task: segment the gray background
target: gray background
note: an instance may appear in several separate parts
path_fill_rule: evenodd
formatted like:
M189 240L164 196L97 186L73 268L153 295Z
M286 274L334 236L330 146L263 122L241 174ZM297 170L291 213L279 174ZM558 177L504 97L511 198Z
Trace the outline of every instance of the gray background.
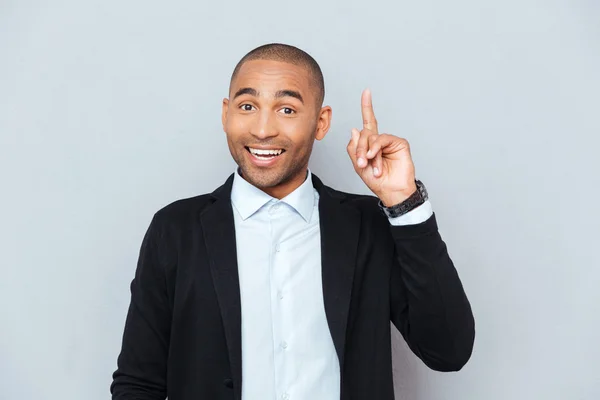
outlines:
M598 139L600 132L600 7L597 1L367 1L246 2L59 0L53 2L0 0L0 399L105 400L116 363L139 245L153 212L173 200L213 190L234 170L220 124L221 99L227 94L228 78L238 58L257 45L274 41L292 43L310 52L321 64L327 84L326 103L334 108L332 128L325 140L316 145L310 167L327 183L345 191L369 192L354 172L345 150L352 127L360 126L360 92L370 86L381 130L410 140L419 177L427 184L441 229L473 306L477 324L476 346L470 363L459 373L442 374L427 370L397 337L394 354L397 398L413 400L600 399L600 295Z

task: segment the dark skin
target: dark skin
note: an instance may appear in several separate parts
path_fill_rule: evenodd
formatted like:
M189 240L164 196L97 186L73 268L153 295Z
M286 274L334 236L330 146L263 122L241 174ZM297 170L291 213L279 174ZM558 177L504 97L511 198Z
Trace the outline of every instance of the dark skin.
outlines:
M222 122L231 155L241 170L241 174L245 180L274 198L281 199L291 193L305 181L310 157L315 140L322 140L330 128L332 109L328 106L322 107L317 95L318 91L309 72L305 67L284 62L268 60L253 60L244 63L231 84L228 98L223 99L222 112ZM285 151L270 165L256 165L248 148L271 149L282 149Z
M268 60L255 60L244 63L230 87L229 99L223 99L222 121L231 155L238 165L245 180L275 198L282 199L296 189L305 181L309 160L315 140L322 140L329 130L332 112L331 107L322 107L316 94L318 90L307 68L293 64ZM353 129L347 149L355 171L386 207L401 203L416 191L414 165L408 140L389 134L380 134L374 112L371 92L367 89L362 94L361 103L363 130ZM249 148L262 149L283 149L283 153L271 161L259 161L250 154Z

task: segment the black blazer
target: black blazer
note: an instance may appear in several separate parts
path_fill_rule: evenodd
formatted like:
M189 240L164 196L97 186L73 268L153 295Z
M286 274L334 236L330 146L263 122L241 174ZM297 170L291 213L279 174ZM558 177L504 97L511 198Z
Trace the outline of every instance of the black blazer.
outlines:
M394 399L392 369L390 320L397 327L414 353L430 368L440 371L457 371L470 359L474 340L474 321L471 308L445 245L438 232L435 215L422 224L394 227L378 209L376 197L344 193L326 186L313 174L313 184L319 193L323 293L326 316L340 364L341 382L341 399ZM155 214L142 243L137 268L131 286L131 301L126 320L121 351L111 387L112 398L118 400L192 400L241 399L241 310L233 213L230 199L233 173L225 184L212 193L174 202Z

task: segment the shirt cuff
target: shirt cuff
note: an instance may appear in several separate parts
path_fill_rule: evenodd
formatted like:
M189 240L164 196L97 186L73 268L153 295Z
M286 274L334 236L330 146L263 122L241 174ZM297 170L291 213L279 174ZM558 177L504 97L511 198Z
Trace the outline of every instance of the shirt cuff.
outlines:
M392 218L388 218L391 225L396 226L413 225L422 223L429 219L433 215L433 211L432 206L429 200L426 200L423 204L419 206L405 214L398 217Z

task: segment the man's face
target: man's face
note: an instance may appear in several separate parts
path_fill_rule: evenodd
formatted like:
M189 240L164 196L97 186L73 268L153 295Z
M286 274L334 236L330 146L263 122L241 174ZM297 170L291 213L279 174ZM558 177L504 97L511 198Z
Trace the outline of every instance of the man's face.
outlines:
M250 183L275 197L283 197L292 191L304 181L309 159L315 139L321 140L327 132L331 116L331 109L318 104L317 88L306 68L283 62L266 60L253 60L243 64L231 85L229 99L223 99L223 128L226 133L230 153L238 165L244 178Z

